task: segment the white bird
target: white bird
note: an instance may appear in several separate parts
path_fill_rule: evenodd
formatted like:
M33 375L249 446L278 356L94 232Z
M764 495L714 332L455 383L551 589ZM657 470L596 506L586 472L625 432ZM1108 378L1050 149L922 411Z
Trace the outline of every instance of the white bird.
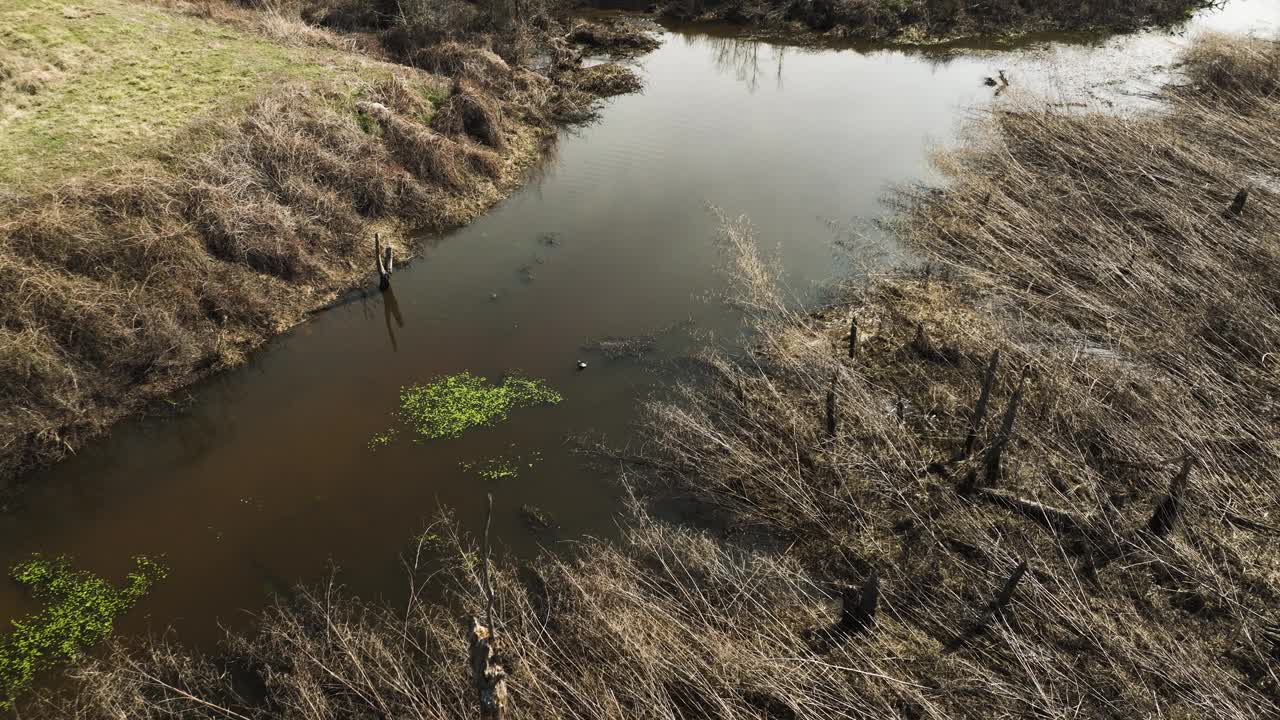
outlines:
M577 366L578 370L585 370L588 366L586 362L581 360L577 362Z

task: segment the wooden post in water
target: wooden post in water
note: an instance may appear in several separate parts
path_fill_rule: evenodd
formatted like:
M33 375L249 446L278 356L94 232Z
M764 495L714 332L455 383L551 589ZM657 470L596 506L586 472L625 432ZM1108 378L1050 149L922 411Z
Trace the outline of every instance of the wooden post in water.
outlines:
M379 278L379 289L385 291L390 288L390 279L393 272L393 259L392 248L389 244L384 250L380 244L380 238L379 234L375 233L375 262L377 271Z

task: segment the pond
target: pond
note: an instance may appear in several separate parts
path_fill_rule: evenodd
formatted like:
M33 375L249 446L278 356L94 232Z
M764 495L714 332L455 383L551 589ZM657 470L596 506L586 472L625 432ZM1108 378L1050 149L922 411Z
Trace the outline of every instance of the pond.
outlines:
M623 447L646 441L634 429L643 398L682 374L680 361L706 342L732 342L741 334L737 316L720 301L715 208L750 216L762 245L782 263L797 302L816 302L823 283L850 268L835 242L855 229L892 259L896 249L868 222L891 211L883 202L894 186L931 180L930 152L954 141L969 119L996 103L1029 102L1027 95L1117 112L1149 102L1187 38L1207 28L1235 31L1280 27L1280 6L1270 0L1236 0L1179 30L1119 38L1027 38L1011 50L976 44L919 50L863 47L804 49L739 39L725 28L670 28L660 49L638 61L647 89L612 101L596 124L565 132L553 152L516 194L467 228L428 240L424 256L395 274L394 295L354 297L272 342L243 367L192 388L169 417L128 422L68 460L29 479L27 493L0 520L0 564L8 567L36 552L73 555L77 565L121 581L136 554L163 555L171 575L118 628L127 634L175 628L186 642L204 645L220 637L219 626L242 627L273 593L322 578L337 564L343 581L359 594L398 598L404 586L398 553L442 507L474 530L482 524L486 492L496 496L493 535L508 551L523 554L585 535L612 535L619 501L615 469L586 463L574 450L581 437ZM370 442L393 426L401 388L463 371L495 381L512 372L543 379L564 398L559 404L512 408L506 423L420 444L404 431L381 446ZM583 345L605 336L642 338L643 355L613 358ZM32 608L18 586L0 582L0 617L16 617ZM538 506L559 525L555 532L530 533L521 506ZM517 473L483 473L475 464L498 456L513 461ZM999 97L981 82L1003 68L1014 85Z

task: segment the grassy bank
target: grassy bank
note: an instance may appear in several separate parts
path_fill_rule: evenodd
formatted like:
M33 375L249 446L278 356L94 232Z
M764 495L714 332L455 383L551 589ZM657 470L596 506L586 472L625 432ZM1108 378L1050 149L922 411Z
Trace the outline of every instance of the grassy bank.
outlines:
M273 4L263 11L220 2L149 4L119 0L88 0L73 7L42 0L19 0L0 9L0 219L0 490L23 471L61 457L117 420L210 372L238 364L246 352L344 291L369 281L374 230L381 230L402 259L412 254L411 233L463 224L511 191L559 122L587 119L601 96L636 89L636 77L614 64L584 69L566 27L547 15L469 17L420 31L421 16L405 13L349 35L305 24L302 17L325 3ZM534 72L525 62L547 55L557 61ZM448 1L418 7L420 14L450 9Z
M249 101L274 84L328 78L347 90L391 76L394 67L332 47L288 46L268 36L188 14L123 0L92 0L72 6L47 0L14 0L0 10L0 123L0 182L11 189L28 187L163 152L197 117L225 116L242 111Z
M924 266L846 288L842 300L816 315L794 311L744 222L728 221L723 239L736 294L759 334L746 357L706 356L703 380L650 407L649 446L641 456L622 458L634 488L694 495L726 530L712 534L666 524L633 507L620 543L584 542L573 555L495 570L495 617L514 711L525 717L640 718L1270 717L1280 713L1280 456L1277 442L1280 238L1270 177L1280 152L1280 52L1273 42L1219 39L1201 40L1187 56L1187 84L1167 90L1168 111L1141 118L1036 109L993 114L963 149L939 158L952 183L904 197L896 229ZM469 717L475 706L464 637L453 610L484 614L481 551L436 530L422 541L453 560L443 572L418 579L451 584L451 606L420 602L416 584L407 609L359 602L332 586L309 592L268 612L255 635L230 641L227 659L192 659L162 645L148 655L123 651L81 670L74 698L56 707L59 718Z
M670 0L658 6L663 16L686 21L718 21L745 25L772 32L826 35L833 38L927 42L979 35L996 36L1034 32L1065 31L1130 31L1154 24L1167 24L1187 18L1192 11L1214 4L1209 0L1105 0L1098 2L996 0L982 3L967 3L950 0Z

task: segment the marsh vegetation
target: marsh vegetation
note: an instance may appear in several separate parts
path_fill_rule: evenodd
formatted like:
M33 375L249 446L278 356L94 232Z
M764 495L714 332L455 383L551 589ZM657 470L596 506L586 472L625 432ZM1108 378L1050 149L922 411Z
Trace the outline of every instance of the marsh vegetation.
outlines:
M482 615L491 587L512 708L534 717L701 718L1088 716L1267 717L1280 712L1280 592L1275 573L1279 496L1275 357L1280 249L1270 174L1277 154L1277 46L1269 41L1208 37L1188 50L1182 81L1165 89L1163 112L1146 115L1007 108L978 122L966 144L937 158L948 185L904 190L893 227L920 266L852 280L819 311L798 309L746 220L726 219L721 242L735 300L756 333L745 355L708 350L701 358L704 379L648 406L644 445L613 457L632 496L619 541L588 540L525 564L500 563L486 579L487 555L446 516L405 553L412 581L407 601L393 607L352 597L336 584L301 591L264 613L256 630L229 639L223 656L199 657L160 642L143 651L117 646L105 659L80 667L72 694L46 700L60 717L460 717L475 714L475 697L460 614ZM717 522L714 533L660 520L647 509L648 498L690 496ZM426 598L427 585L446 588L442 602Z

